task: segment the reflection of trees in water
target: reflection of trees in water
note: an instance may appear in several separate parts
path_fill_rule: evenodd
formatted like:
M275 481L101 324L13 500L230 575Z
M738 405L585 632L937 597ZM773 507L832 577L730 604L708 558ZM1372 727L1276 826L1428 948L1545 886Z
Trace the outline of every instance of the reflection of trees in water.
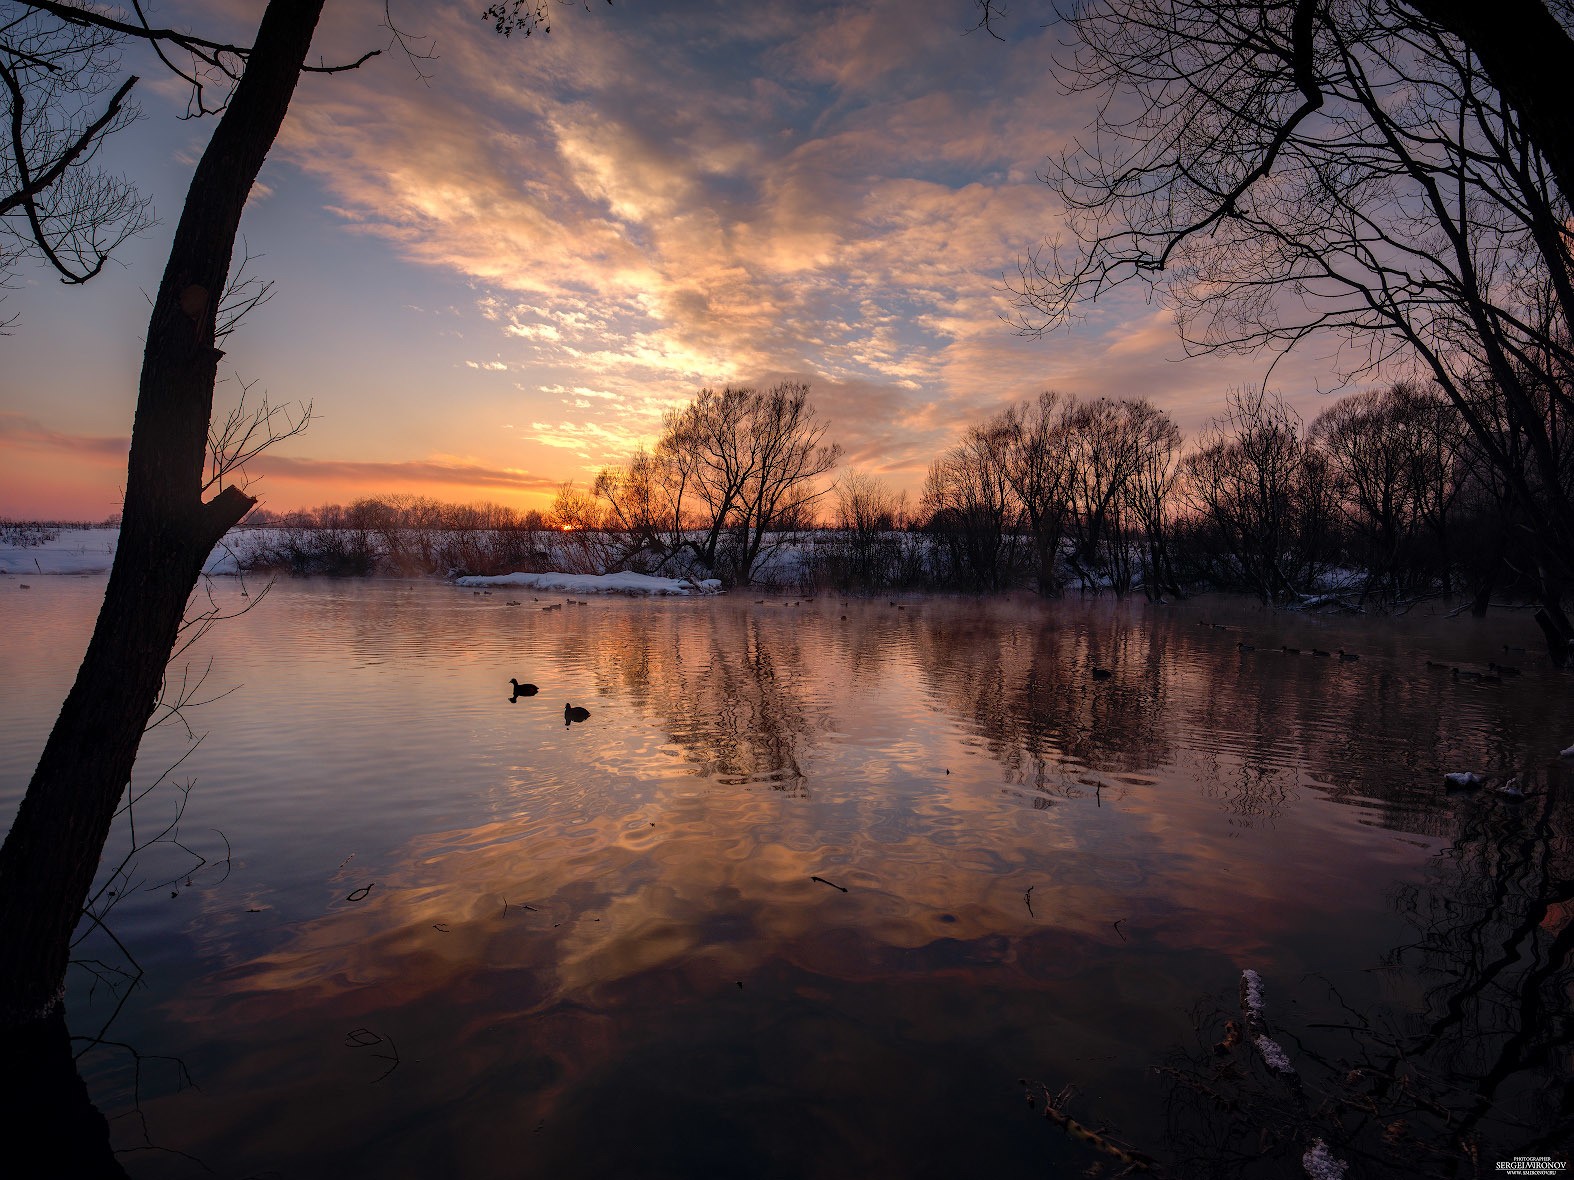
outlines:
M1169 1084L1168 1133L1162 1154L1178 1176L1261 1176L1290 1174L1316 1138L1363 1176L1457 1176L1491 1174L1497 1160L1567 1150L1574 1137L1574 1029L1567 1012L1574 979L1574 844L1562 773L1553 767L1522 806L1487 797L1462 810L1452 843L1434 859L1428 883L1399 890L1395 907L1416 927L1416 939L1394 950L1385 968L1394 1002L1362 1006L1345 1000L1330 982L1278 980L1278 995L1320 1006L1323 990L1332 1014L1283 1022L1274 1032L1299 1074L1293 1083L1266 1070L1248 1040L1228 1046L1227 1012L1219 1011L1199 1020L1198 1048L1177 1054L1162 1072ZM1300 1005L1282 999L1269 1003L1269 1017Z
M1429 886L1402 888L1396 906L1417 928L1417 940L1394 951L1394 963L1411 967L1426 983L1426 1012L1403 1051L1408 1058L1426 1060L1437 1076L1457 1086L1460 1096L1451 1103L1458 1135L1488 1134L1488 1125L1505 1120L1532 1135L1535 1146L1551 1147L1553 1129L1561 1129L1565 1145L1574 1134L1574 1070L1570 1070L1574 1031L1568 1008L1574 989L1574 836L1568 807L1558 806L1566 787L1560 767L1552 767L1526 803L1517 806L1488 798L1462 809L1458 836L1435 861Z
M984 740L988 752L1006 769L1008 778L1045 796L1079 793L1074 768L1080 765L1097 772L1130 773L1169 759L1169 735L1163 719L1172 676L1166 649L1168 633L1120 615L1090 618L1053 607L983 604L976 610L922 618L914 633L915 655L932 695L957 719ZM1096 681L1091 673L1095 667L1110 669L1111 678Z
M1307 738L1305 757L1311 772L1336 799L1376 801L1382 827L1447 838L1453 828L1441 795L1440 777L1445 771L1467 769L1505 778L1516 772L1527 752L1545 753L1546 735L1562 723L1562 685L1557 692L1517 698L1514 708L1502 708L1489 698L1486 709L1475 708L1482 696L1503 690L1456 683L1447 671L1429 670L1419 656L1420 669L1341 678L1335 666L1321 690L1328 712L1328 722Z
M1422 654L1413 657L1415 667L1344 663L1336 658L1267 650L1238 651L1232 643L1198 641L1182 626L1171 641L1172 658L1192 669L1188 678L1175 677L1180 715L1169 722L1182 734L1183 757L1208 792L1234 816L1262 820L1276 818L1308 774L1313 787L1337 801L1375 807L1381 827L1446 838L1451 829L1439 782L1445 770L1470 769L1508 777L1528 750L1540 750L1560 722L1561 693L1539 693L1507 709L1482 696L1505 689L1457 683L1446 670L1427 670ZM1192 734L1206 736L1206 746L1185 741Z
M809 656L825 647L820 637L806 645L799 626L718 603L701 610L605 612L572 639L586 643L580 658L590 658L599 691L623 694L662 717L671 738L693 762L724 783L767 782L775 789L801 796L807 787L801 758L827 724L828 710L817 688L827 674Z

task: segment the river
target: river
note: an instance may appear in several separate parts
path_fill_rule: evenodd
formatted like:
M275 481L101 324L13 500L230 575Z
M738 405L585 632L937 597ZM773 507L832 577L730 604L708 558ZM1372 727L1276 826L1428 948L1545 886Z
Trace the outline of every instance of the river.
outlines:
M1046 1176L1119 1163L1039 1116L1047 1086L1061 1113L1194 1174L1292 1174L1313 1137L1326 1137L1370 1175L1433 1166L1441 1116L1424 1102L1374 1096L1370 1079L1402 1058L1424 1074L1405 1090L1446 1106L1496 1160L1545 1141L1569 1064L1549 1011L1567 989L1569 826L1559 749L1574 741L1567 675L1514 648L1533 632L1523 615L1318 618L1216 597L1178 603L928 597L647 600L476 593L433 581L282 580L265 595L217 580L222 621L171 668L193 702L148 735L131 790L141 798L105 858L105 932L85 928L67 993L73 1031L103 1036L78 1061L132 1176ZM92 625L103 577L40 577L1 584L0 816L10 817ZM1247 1044L1215 1054L1248 967L1264 980L1267 1026L1312 1097L1298 1105ZM1486 791L1447 795L1441 776L1462 769L1489 776ZM1492 663L1519 668L1497 681L1455 677ZM1524 801L1491 789L1517 776ZM541 689L513 700L510 677Z

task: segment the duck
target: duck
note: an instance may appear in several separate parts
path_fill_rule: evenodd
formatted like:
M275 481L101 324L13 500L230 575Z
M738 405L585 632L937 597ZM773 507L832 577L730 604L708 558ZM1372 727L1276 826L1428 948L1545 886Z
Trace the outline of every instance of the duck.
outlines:
M516 700L521 697L535 696L539 691L538 686L531 683L522 683L511 677L513 695L512 699Z
M1281 652L1285 654L1301 654L1301 649L1298 647L1293 647L1286 645L1281 645Z
M577 722L583 722L589 719L590 714L588 710L582 707L573 706L567 702L564 709L565 727Z
M1501 676L1516 676L1521 674L1520 669L1515 666L1507 666L1498 664L1490 661L1487 668Z
M1320 649L1313 649L1312 654L1317 657L1330 657L1331 653L1328 651Z
M1243 652L1250 652L1256 650L1255 645L1244 641L1242 641L1237 643L1237 649Z
M1341 648L1337 650L1338 658L1342 661L1350 662L1359 661L1361 657L1358 653L1349 652Z

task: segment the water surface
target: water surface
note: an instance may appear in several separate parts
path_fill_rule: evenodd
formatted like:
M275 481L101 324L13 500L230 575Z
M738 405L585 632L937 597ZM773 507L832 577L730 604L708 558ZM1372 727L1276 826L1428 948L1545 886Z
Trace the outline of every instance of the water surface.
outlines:
M1568 854L1555 752L1574 738L1564 676L1502 646L1527 643L1527 619L1316 619L1218 599L1178 604L928 598L634 601L483 595L432 582L282 581L248 613L215 628L173 672L203 702L160 724L146 743L132 789L158 784L132 813L144 841L185 808L169 838L141 851L106 922L144 974L126 999L119 947L90 932L69 982L72 1028L91 1035L125 998L106 1039L79 1061L134 1176L925 1176L1078 1174L1098 1158L1029 1111L1019 1078L1078 1089L1070 1113L1167 1159L1216 1150L1158 1066L1212 1035L1207 1013L1230 1010L1242 967L1264 975L1282 1032L1312 1073L1375 1050L1348 1030L1350 1014L1441 1052L1459 966L1516 920L1527 973L1568 936L1568 914L1545 903ZM2 586L0 808L9 816L90 629L102 578L38 578ZM1511 1056L1489 1103L1518 1109L1568 1067L1565 1048ZM1527 804L1444 796L1441 773L1466 768L1525 777ZM1518 662L1523 674L1494 684L1455 679L1446 668L1484 669L1489 660ZM1480 1117L1490 1143L1532 1142L1535 1132ZM1519 1036L1511 1017L1474 1037L1479 1047ZM1298 1150L1229 1165L1285 1170ZM541 685L539 696L510 701L509 677ZM565 726L566 702L590 709L588 722ZM1358 662L1279 650L1358 651ZM1519 987L1519 960L1491 986ZM1494 849L1521 848L1512 873ZM106 862L126 855L128 824Z

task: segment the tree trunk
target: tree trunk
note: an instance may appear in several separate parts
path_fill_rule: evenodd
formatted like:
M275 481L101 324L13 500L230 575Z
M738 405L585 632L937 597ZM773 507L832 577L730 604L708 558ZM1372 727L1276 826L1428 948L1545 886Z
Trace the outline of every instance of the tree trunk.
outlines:
M0 1103L0 1130L13 1153L22 1155L27 1144L48 1155L46 1175L79 1179L125 1180L126 1174L114 1154L107 1120L93 1105L87 1089L78 1072L63 1012L57 1008L48 1020L7 1028L0 1035L0 1045L11 1081L6 1102Z
M1408 5L1460 38L1479 59L1495 87L1519 115L1524 128L1545 157L1564 196L1574 199L1574 122L1568 118L1568 80L1574 65L1574 41L1542 0L1499 0L1489 5L1476 0L1407 0Z
M216 316L244 203L285 116L324 0L270 0L246 70L194 174L149 323L133 433L120 542L93 637L0 854L0 940L6 948L7 969L0 976L0 1025L49 1019L59 1007L70 943L158 692L191 594L209 551L255 501L231 486L203 502L204 462L219 351L213 342Z

